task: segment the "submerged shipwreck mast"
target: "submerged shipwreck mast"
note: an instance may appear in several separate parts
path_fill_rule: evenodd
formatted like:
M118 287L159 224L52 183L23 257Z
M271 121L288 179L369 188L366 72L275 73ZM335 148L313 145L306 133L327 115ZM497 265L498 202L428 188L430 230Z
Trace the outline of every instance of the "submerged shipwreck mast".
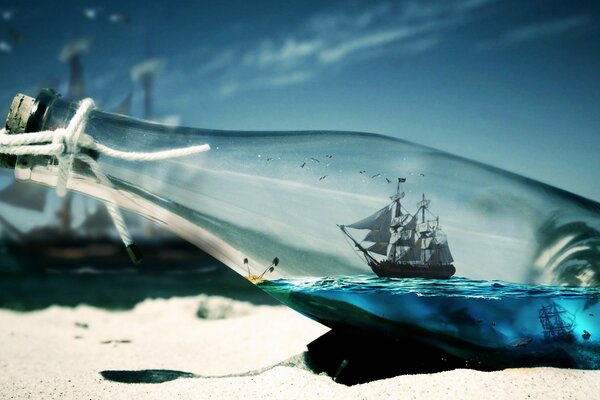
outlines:
M575 325L575 317L559 305L553 302L552 304L542 306L539 310L538 313L540 323L543 329L544 339L547 341L571 341L575 339L573 332Z

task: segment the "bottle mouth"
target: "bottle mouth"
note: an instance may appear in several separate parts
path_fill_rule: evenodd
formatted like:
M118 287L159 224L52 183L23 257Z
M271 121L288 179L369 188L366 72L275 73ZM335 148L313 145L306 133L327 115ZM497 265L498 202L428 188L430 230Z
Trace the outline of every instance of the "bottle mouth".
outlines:
M52 104L60 95L52 89L44 88L40 92L35 99L22 93L17 94L13 99L7 117L5 125L6 133L10 135L41 131L48 114L49 109ZM17 156L13 155L0 154L0 167L10 169L14 169L17 161Z

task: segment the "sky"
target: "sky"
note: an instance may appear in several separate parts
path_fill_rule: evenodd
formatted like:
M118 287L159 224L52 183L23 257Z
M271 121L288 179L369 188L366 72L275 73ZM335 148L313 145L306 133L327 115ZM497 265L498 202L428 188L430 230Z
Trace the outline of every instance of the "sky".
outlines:
M600 3L595 1L548 1L466 0L424 1L167 1L25 1L0 2L0 110L7 110L17 91L33 95L44 85L66 91L69 68L58 57L66 44L81 37L89 40L89 50L82 58L88 95L108 110L130 93L134 95L133 115L142 116L141 86L131 79L131 67L151 57L163 59L163 68L156 75L155 118L177 117L184 125L209 128L245 130L350 130L384 134L419 143L531 177L600 202Z

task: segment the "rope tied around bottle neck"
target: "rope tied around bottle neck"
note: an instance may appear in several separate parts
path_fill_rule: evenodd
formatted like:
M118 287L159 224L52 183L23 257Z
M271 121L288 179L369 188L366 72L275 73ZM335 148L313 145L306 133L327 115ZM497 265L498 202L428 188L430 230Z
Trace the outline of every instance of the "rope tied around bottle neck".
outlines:
M0 154L12 155L51 156L56 158L58 165L56 192L59 197L64 197L67 192L67 185L75 159L87 164L92 172L101 183L109 188L114 189L113 185L108 177L102 170L96 160L80 150L85 149L93 150L100 154L119 159L133 161L155 161L176 158L209 151L211 147L207 144L154 152L131 152L114 149L97 142L90 136L84 133L85 128L89 115L95 108L93 100L87 97L81 101L75 114L65 128L28 133L8 135L5 128L0 130ZM137 264L141 261L141 256L134 243L128 230L120 210L113 199L103 201L124 244L133 262Z

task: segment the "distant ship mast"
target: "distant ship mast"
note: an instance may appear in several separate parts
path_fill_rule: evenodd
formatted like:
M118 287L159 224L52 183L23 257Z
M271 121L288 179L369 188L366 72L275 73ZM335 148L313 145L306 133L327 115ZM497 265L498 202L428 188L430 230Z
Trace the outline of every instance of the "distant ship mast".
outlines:
M70 73L67 97L71 100L79 100L84 98L87 96L85 84L83 66L81 60L81 56L89 50L90 44L90 39L85 38L74 41L65 46L59 56L60 60L69 64L69 69Z
M134 66L131 70L130 74L133 81L140 83L143 89L144 97L144 111L143 118L147 120L154 120L154 87L155 77L157 73L164 69L165 61L159 58L150 58Z

